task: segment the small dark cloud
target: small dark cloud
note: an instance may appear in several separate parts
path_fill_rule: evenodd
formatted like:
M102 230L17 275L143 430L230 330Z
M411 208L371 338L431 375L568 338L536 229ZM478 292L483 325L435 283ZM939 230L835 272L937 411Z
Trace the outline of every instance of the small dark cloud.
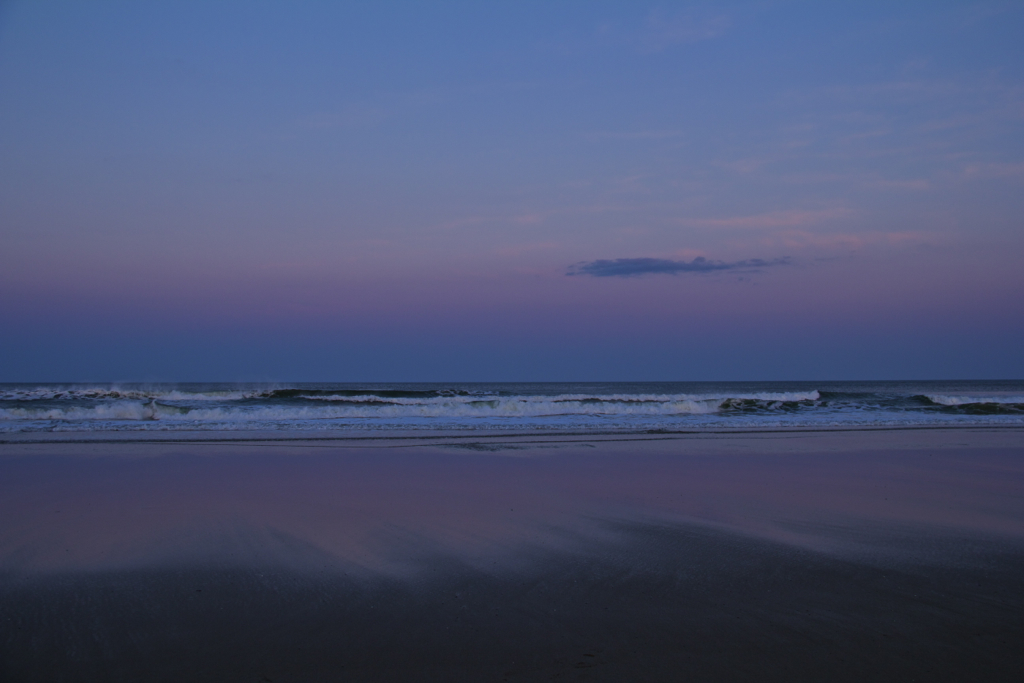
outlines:
M623 258L611 260L605 259L578 263L570 266L567 275L588 275L596 277L635 277L650 274L704 273L733 270L746 271L756 270L764 267L789 264L790 260L786 257L772 260L754 259L732 262L712 261L702 257L698 257L689 262L652 258Z

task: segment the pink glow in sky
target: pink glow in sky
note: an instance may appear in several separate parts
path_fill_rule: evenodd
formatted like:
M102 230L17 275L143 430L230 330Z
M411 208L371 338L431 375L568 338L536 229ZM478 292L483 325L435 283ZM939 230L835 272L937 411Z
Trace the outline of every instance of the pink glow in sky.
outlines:
M0 8L0 340L0 381L143 380L447 380L1009 378L1024 376L1020 346L1024 327L1024 54L1024 7L1000 2L776 4L500 3L475 4L125 3L10 2ZM605 262L635 269L609 275Z

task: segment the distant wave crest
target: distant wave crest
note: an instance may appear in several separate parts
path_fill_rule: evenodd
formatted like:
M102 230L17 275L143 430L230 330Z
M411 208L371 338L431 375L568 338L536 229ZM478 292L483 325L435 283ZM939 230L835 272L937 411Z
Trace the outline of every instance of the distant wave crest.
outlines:
M819 389L793 383L660 383L410 384L311 384L247 385L212 384L92 385L0 385L0 432L39 431L395 429L599 429L638 430L919 424L1024 424L1024 383L1005 383L1003 387L970 382L929 390L928 384L895 383L867 386L850 383L825 384Z
M372 394L308 396L321 405L254 404L245 406L185 407L170 403L177 397L171 392L161 394L161 400L152 397L148 402L130 399L110 401L91 406L59 407L17 407L0 409L0 420L134 420L259 421L398 418L543 417L573 415L604 416L660 416L705 414L746 408L775 409L790 403L816 400L819 392L755 394L734 396L673 395L598 395L574 394L551 396L434 396L418 398L386 397Z

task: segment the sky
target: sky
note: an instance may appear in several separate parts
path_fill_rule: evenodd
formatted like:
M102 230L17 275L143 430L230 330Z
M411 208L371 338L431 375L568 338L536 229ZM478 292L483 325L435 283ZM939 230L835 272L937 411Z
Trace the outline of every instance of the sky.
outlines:
M0 381L480 381L1024 379L1024 2L647 2L560 1L454 2L0 1Z

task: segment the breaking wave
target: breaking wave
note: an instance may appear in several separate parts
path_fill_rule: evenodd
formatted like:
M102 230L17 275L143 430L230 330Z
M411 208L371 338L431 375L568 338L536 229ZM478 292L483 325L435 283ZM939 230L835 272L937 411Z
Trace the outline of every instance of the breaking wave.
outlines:
M925 395L924 397L929 401L938 405L949 406L957 406L991 404L1002 405L1024 405L1024 395L935 395Z
M192 392L175 389L150 389L87 387L64 388L60 387L35 387L33 388L11 388L0 390L0 401L67 401L90 400L150 400L154 399L172 401L225 401L258 398L271 395L274 390Z
M310 398L328 405L263 405L199 407L174 405L175 393L168 393L149 401L119 400L91 406L59 407L21 407L0 409L0 420L137 420L256 421L404 418L548 417L574 415L599 416L661 416L709 414L724 410L763 409L768 410L784 408L787 404L817 400L817 392L742 395L733 397L674 395L614 395L598 396L582 394L545 396L437 396L417 398L389 397L367 394L348 396L332 395L294 398Z
M158 385L0 385L0 432L29 431L94 431L146 429L421 429L589 428L642 429L872 425L1024 423L1024 382L995 387L969 383L880 383L833 383L823 386L789 383L567 383L448 385L397 385L289 384L275 386L196 384Z

